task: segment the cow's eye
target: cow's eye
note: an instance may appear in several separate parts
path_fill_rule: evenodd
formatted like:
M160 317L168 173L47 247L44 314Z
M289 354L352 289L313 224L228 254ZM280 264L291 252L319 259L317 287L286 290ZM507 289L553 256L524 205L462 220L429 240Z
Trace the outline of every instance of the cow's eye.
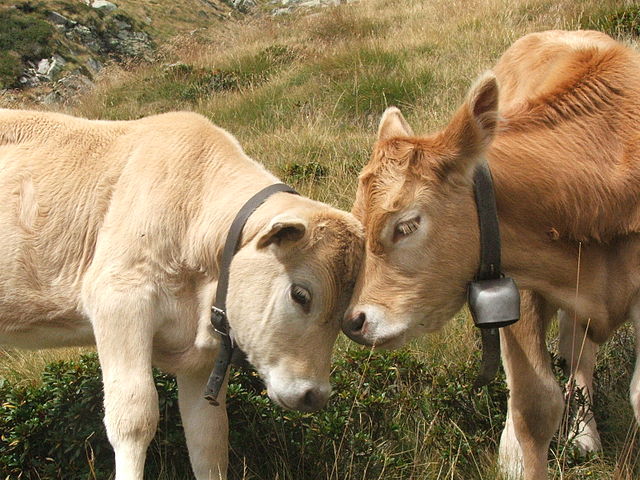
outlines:
M407 236L416 231L420 223L420 217L416 216L408 220L402 221L397 224L394 231L393 240L395 242Z
M311 304L311 295L309 291L305 288L299 285L295 284L291 286L290 293L292 300L300 305L305 313L309 313Z

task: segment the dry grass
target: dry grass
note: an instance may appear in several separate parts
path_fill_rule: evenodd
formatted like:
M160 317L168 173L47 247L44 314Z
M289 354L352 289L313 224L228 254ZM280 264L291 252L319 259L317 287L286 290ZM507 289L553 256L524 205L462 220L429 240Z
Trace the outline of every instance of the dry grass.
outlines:
M55 361L66 361L78 358L79 355L88 351L86 348L65 348L61 349L40 350L36 351L12 349L0 349L0 379L4 378L11 383L20 386L32 386L40 383L42 373L46 365Z

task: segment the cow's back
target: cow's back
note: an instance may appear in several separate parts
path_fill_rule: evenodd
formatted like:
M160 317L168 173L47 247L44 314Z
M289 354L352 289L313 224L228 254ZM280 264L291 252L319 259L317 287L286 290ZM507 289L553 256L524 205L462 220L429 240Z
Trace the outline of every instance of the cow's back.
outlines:
M620 52L625 50L608 35L595 31L563 31L555 30L529 34L517 40L501 57L493 69L499 82L500 90L500 111L504 111L519 103L547 97L579 80L584 74L584 67L589 65L593 58L602 52Z
M640 138L640 55L602 33L589 31L564 32L552 31L527 35L513 44L500 59L495 69L500 87L500 107L501 125L488 153L491 162L496 165L495 181L504 187L498 199L503 212L522 211L522 205L529 205L528 222L540 222L540 227L564 238L583 240L607 241L620 235L640 232L640 152L638 145Z

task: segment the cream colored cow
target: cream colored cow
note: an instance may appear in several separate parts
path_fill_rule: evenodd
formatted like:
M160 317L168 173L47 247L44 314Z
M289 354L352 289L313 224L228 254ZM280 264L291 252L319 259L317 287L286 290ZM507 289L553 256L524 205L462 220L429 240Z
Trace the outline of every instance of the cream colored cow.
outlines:
M544 337L551 318L559 308L563 310L561 349L581 384L589 390L596 345L606 340L624 321L633 320L640 328L640 54L601 33L590 31L551 31L526 35L507 50L491 72L479 78L444 130L427 136L415 136L397 108L387 110L381 121L378 140L370 161L361 174L353 211L366 227L365 257L351 307L342 329L355 341L392 348L417 335L437 330L465 304L467 287L478 270L480 253L477 210L473 192L473 171L485 158L493 175L501 236L503 271L521 287L522 315L520 321L501 330L501 347L510 392L507 424L500 444L500 465L509 478L546 479L548 447L563 413L563 395L553 376ZM640 359L632 380L630 397L637 418L640 422ZM595 424L586 422L587 436L577 439L586 450L600 448Z
M155 432L158 419L157 395L152 378L152 364L178 376L180 408L193 469L198 480L227 478L227 418L224 403L214 408L202 398L220 340L209 324L221 252L232 219L248 198L277 179L245 155L235 138L193 113L170 113L127 122L90 121L52 113L0 110L0 344L28 348L96 344L102 368L105 396L105 425L115 452L117 480L142 480L146 449ZM361 254L362 237L360 224L349 214L300 196L277 192L255 211L244 228L241 247L231 263L227 309L234 338L266 382L270 398L284 407L305 410L321 408L328 400L330 355L352 289Z

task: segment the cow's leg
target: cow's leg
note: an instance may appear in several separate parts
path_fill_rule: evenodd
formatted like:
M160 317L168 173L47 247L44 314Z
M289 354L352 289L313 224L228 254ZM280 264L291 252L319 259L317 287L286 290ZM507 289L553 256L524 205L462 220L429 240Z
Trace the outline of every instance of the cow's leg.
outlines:
M640 301L638 301L632 310L631 314L631 318L634 324L635 334L635 347L636 357L634 373L632 379L630 389L630 398L637 422L640 424Z
M502 473L506 479L512 480L521 479L523 475L523 459L522 450L516 436L513 423L511 408L508 408L505 426L502 432L499 447L499 466Z
M551 367L550 357L546 348L545 335L549 321L554 312L539 295L524 290L521 295L522 299L522 311L520 321L501 330L501 340L503 359L510 395L508 402L508 421L501 440L499 461L501 469L507 478L518 478L523 470L525 480L538 480L547 478L547 455L551 439L559 424L563 410L563 398L561 390L555 379Z
M598 346L587 337L585 328L582 323L572 317L561 309L558 313L559 331L559 354L566 361L565 372L569 378L569 382L566 387L571 394L571 389L576 389L582 391L582 397L586 403L578 406L574 423L571 427L570 437L573 444L577 446L582 453L592 452L601 450L601 442L592 408L593 380L593 374Z
M142 480L147 448L155 433L159 416L157 393L153 380L151 363L154 322L157 318L147 289L128 288L120 291L110 287L108 283L94 290L97 294L90 299L88 309L92 319L98 353L103 374L106 430L109 440L115 451L116 480Z
M226 383L218 395L219 406L212 406L204 398L204 392L209 372L201 372L197 374L177 374L179 405L192 467L197 480L223 480L227 478L228 451L228 423L225 403L226 391Z

